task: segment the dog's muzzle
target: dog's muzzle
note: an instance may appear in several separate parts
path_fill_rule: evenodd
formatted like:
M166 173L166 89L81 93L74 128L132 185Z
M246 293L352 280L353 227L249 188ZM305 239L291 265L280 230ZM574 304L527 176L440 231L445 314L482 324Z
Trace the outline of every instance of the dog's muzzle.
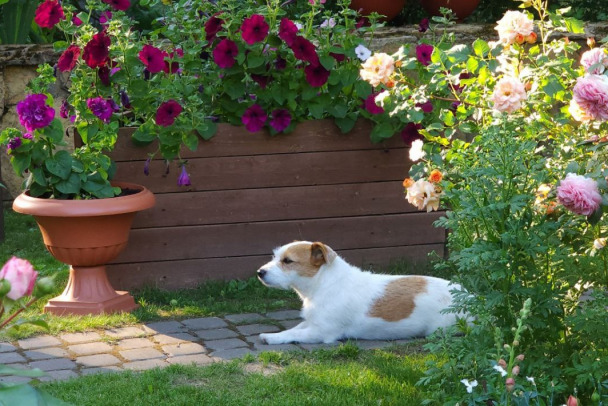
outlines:
M259 269L257 272L257 274L258 278L263 279L264 277L267 273L268 272L264 269Z

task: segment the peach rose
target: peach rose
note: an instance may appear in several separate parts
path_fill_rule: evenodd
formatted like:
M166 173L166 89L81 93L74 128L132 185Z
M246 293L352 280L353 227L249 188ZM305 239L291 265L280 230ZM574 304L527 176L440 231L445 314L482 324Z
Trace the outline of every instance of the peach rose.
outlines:
M409 203L415 206L420 210L426 209L427 212L439 210L439 201L441 193L433 184L423 179L420 179L408 188L406 198Z
M524 101L527 97L524 85L516 77L505 76L497 82L491 99L494 103L494 107L497 111L512 113L521 108L522 101Z
M429 182L434 183L440 183L443 178L442 172L434 168L429 175Z
M508 10L505 14L502 19L498 21L495 30L497 30L501 42L507 46L516 42L521 43L528 40L534 29L533 20L529 19L527 15L521 12ZM534 40L537 38L534 35Z
M392 57L385 53L376 53L369 58L362 64L362 68L360 71L360 75L362 79L369 82L373 86L377 86L381 83L386 84L390 82L390 78L394 71L394 61Z

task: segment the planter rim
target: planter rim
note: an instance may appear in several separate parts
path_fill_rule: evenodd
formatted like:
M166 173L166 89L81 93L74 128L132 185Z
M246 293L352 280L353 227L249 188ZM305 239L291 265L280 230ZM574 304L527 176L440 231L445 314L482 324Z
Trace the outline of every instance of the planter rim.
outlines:
M153 207L155 203L155 198L153 193L144 186L132 183L124 182L114 182L113 180L112 185L124 188L139 189L140 192L130 195L101 199L79 200L48 199L32 197L25 192L20 194L13 202L13 210L19 213L40 216L80 217L95 216L102 216L129 213L144 210Z

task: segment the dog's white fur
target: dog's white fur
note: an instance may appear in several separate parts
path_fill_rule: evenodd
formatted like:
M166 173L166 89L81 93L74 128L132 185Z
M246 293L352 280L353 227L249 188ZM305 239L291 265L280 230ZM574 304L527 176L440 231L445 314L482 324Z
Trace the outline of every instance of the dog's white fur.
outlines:
M260 339L269 344L280 344L293 342L306 343L329 343L346 338L369 339L396 339L429 335L439 327L448 327L456 322L456 314L440 312L452 302L450 290L456 287L446 280L427 276L398 276L369 273L349 264L325 244L299 241L277 248L271 261L261 267L258 271L258 277L266 286L284 289L294 289L303 301L302 316L304 320L294 328L277 333L260 334Z

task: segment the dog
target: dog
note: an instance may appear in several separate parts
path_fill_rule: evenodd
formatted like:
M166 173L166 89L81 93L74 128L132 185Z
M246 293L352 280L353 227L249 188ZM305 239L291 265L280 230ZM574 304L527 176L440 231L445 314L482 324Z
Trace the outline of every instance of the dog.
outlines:
M260 334L261 341L268 344L301 343L329 343L346 339L372 339L385 340L427 336L437 329L452 326L457 320L457 314L441 312L453 302L450 290L458 287L443 279L426 276L404 276L373 274L350 265L328 246L319 242L297 241L275 249L272 260L257 270L259 280L268 287L295 290L303 302L301 314L304 321L292 328L278 333Z

